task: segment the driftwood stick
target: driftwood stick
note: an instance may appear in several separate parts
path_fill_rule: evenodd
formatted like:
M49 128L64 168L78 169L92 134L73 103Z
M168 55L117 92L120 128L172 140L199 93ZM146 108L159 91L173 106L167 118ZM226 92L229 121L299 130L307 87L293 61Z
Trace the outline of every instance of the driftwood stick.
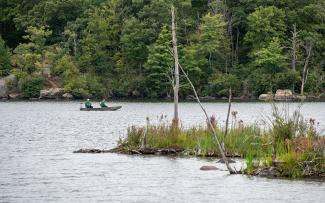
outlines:
M227 158L225 155L224 150L223 150L216 134L216 132L206 111L202 104L203 103L201 103L195 88L193 84L189 78L187 74L184 70L180 64L179 65L179 66L182 72L185 76L191 86L194 93L197 101L205 115L208 123L210 127L211 131L212 132L215 144L217 145L221 154L222 158L224 161L230 174L237 174L237 171L231 168L231 166L230 166Z

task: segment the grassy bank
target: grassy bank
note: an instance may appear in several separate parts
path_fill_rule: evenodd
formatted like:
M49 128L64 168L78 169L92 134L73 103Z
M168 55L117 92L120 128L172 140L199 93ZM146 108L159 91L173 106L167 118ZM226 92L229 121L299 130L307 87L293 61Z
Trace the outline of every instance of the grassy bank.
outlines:
M237 122L234 113L231 128L226 136L224 134L224 129L217 125L214 117L212 120L214 124L219 140L224 142L226 155L230 157L241 157L246 159L247 167L244 173L251 174L258 174L263 173L267 170L275 176L298 178L299 177L325 177L325 137L318 134L315 127L315 121L311 119L307 121L303 119L298 110L295 111L290 115L286 112L281 113L279 109L274 106L273 114L267 119L270 127L266 130L254 125L244 125L241 121ZM152 154L168 154L172 153L182 155L209 156L220 157L220 153L217 148L212 138L210 129L204 126L188 128L174 128L167 122L162 122L157 125L152 125L148 124L144 127L129 127L126 138L119 141L119 151L125 153Z

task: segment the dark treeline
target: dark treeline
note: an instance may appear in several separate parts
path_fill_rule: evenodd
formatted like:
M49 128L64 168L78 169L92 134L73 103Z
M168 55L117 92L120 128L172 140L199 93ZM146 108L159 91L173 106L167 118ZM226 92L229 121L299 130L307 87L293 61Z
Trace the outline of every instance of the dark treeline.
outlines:
M88 97L145 98L164 98L172 96L173 60L171 53L171 18L170 9L172 4L176 7L177 29L180 62L189 75L201 96L223 97L227 95L229 86L233 89L234 95L249 98L263 93L274 92L278 89L290 89L298 94L321 95L325 89L325 1L314 0L191 0L42 0L0 0L0 76L15 74L18 78L17 89L23 93L25 97L38 97L40 89L53 86L63 87L65 91L77 98ZM186 82L185 78L181 76L180 96L184 98L192 93L190 87Z

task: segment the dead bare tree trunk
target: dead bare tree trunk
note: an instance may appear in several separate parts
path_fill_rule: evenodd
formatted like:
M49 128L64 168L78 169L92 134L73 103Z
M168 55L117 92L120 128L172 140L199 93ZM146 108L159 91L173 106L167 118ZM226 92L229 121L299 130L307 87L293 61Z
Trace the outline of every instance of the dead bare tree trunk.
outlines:
M299 32L297 32L296 25L295 23L293 26L292 37L291 41L292 45L291 50L291 55L292 57L291 62L292 70L295 71L296 69L297 52L297 51L299 44L298 36Z
M237 174L237 172L233 169L232 168L229 164L227 157L226 157L223 149L219 141L214 127L210 120L208 115L199 98L195 88L193 84L184 70L180 64L179 65L179 66L182 72L188 81L191 86L194 93L197 101L205 115L213 136L215 144L216 144L221 154L222 158L223 159L230 174Z
M238 64L238 60L239 50L239 30L237 26L236 44L235 57L235 59L237 64Z
M308 76L308 67L311 54L312 50L312 45L309 41L309 43L306 43L305 48L307 54L304 65L302 76L301 90L300 93L302 96L304 93L304 86L307 80Z
M175 77L175 82L173 87L174 91L174 112L173 125L176 127L178 127L179 120L178 109L178 99L179 81L179 68L177 45L176 31L175 18L175 11L174 6L171 7L172 21L172 33L173 49L173 53L175 64L175 73L174 71Z
M227 116L226 120L225 129L224 138L223 136L222 145L224 151L225 149L224 144L228 131L229 118L230 114L231 107L232 91L231 86L229 89L228 107Z
M292 35L291 42L292 46L290 47L291 51L291 66L293 71L296 71L297 55L298 50L299 48L300 42L298 36L299 38L299 33L296 28L296 24L294 24L293 27L293 31L291 31ZM292 90L294 93L295 85L293 81L292 88Z

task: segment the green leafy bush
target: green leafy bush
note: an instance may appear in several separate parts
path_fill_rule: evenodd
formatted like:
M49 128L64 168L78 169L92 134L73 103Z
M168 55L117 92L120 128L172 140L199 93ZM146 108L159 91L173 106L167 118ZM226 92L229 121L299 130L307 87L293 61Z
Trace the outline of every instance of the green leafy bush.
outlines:
M96 77L94 77L87 75L82 75L84 76L80 76L70 79L69 81L64 87L66 92L70 92L75 98L79 98L79 99L83 98L94 97L98 97L102 96L103 92L103 88Z
M23 95L26 98L38 98L40 95L40 90L41 90L43 86L44 80L43 78L38 76L34 77L31 76L24 79L22 79L21 88Z
M79 71L73 62L71 57L67 55L65 55L60 59L58 60L52 71L54 75L61 76L62 76L64 81L67 81L76 76L79 75Z

